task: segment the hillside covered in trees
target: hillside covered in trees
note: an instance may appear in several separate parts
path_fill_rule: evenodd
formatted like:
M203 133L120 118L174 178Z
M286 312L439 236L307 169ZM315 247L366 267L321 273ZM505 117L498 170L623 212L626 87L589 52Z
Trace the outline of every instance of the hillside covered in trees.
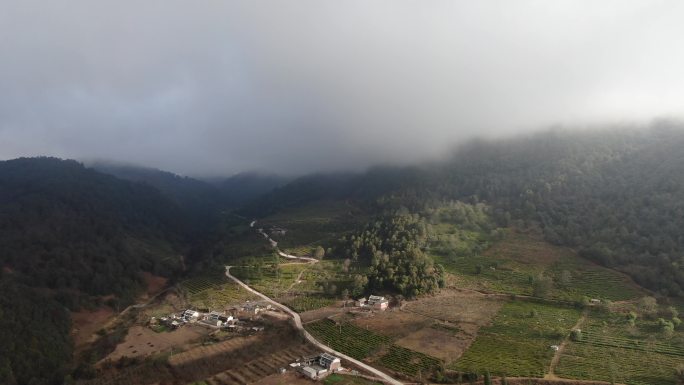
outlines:
M684 219L684 128L666 123L658 123L646 129L610 129L591 131L552 131L504 140L472 142L462 146L447 160L403 168L384 167L372 169L364 174L335 176L328 175L312 176L296 180L246 208L246 213L258 214L300 204L308 199L353 199L371 211L386 212L401 210L413 213L426 212L446 201L484 202L492 208L491 215L499 226L534 224L540 225L548 242L577 249L583 255L599 263L628 273L641 285L667 295L684 296L684 237L681 232ZM333 187L326 188L330 179L334 181Z
M180 272L180 254L189 242L185 216L180 208L156 189L145 185L126 181L88 169L76 162L47 158L32 158L0 162L0 284L3 300L0 320L3 337L0 371L0 383L61 384L63 375L71 358L70 321L67 309L77 310L84 306L97 305L104 296L110 296L110 305L130 303L144 284L141 273L145 271L165 276Z

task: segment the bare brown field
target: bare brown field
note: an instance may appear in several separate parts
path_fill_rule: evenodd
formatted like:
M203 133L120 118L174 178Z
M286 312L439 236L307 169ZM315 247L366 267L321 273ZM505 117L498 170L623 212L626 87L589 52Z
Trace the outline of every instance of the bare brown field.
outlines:
M139 326L134 326L130 328L126 337L107 358L115 361L124 356L129 357L133 357L146 356L163 352L169 351L173 348L180 348L187 345L208 333L208 329L198 326L186 326L170 332L157 333L147 327Z
M387 336L394 338L401 338L417 331L425 327L429 327L434 321L424 316L410 312L396 310L392 311L378 312L368 317L361 317L353 319L352 323L359 327Z
M173 355L169 359L169 364L172 366L179 366L195 360L220 354L239 350L254 343L260 339L260 336L250 336L246 337L237 337L211 345L196 347L188 351Z
M470 345L474 339L472 334L461 331L457 333L437 328L429 327L417 331L403 338L396 341L395 344L411 350L423 353L442 360L448 363L452 362L459 358Z
M253 383L252 385L312 385L314 382L303 377L299 375L292 371L282 374L273 374Z
M103 307L93 311L71 312L72 326L72 331L71 331L75 346L77 349L93 341L94 340L93 335L105 326L110 318L114 316L114 313L112 309L108 307Z
M488 324L504 303L495 298L482 295L478 293L451 291L443 291L440 295L421 299L409 302L403 307L406 311L411 312L440 321L452 323L457 325L465 323L480 326Z
M350 309L342 307L336 304L334 305L321 308L300 313L301 318L303 323L306 323L341 314L346 312Z

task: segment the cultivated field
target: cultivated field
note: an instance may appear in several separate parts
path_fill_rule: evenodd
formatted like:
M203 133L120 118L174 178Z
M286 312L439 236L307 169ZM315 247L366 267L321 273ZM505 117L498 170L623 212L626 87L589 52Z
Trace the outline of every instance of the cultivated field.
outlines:
M306 356L318 354L319 352L312 347L307 345L302 345L295 347L281 350L250 361L240 366L217 374L205 380L205 383L209 385L236 385L262 383L267 378L275 378L278 374L278 369L285 367L289 369L288 364ZM283 382L283 384L290 384L290 382Z
M595 311L591 313L588 320L583 326L580 340L570 343L563 353L556 371L559 376L581 379L592 379L618 382L633 385L674 385L674 369L679 365L684 364L684 331L678 330L671 336L663 335L654 319L637 320L635 326L630 326L623 314L612 314Z
M390 338L361 328L350 323L337 323L329 319L325 319L304 325L307 330L320 341L334 349L356 359L362 359L370 356L378 351L390 342Z
M553 288L548 295L552 298L571 301L579 301L583 297L607 299L617 301L638 298L645 293L624 274L597 265L580 257L572 250L552 245L542 239L540 235L530 231L525 232L514 229L507 229L505 239L489 242L491 246L481 254L469 255L435 255L435 259L445 267L448 272L454 275L458 287L464 287L487 292L496 292L508 294L533 295L532 281L541 275L552 278L554 282Z
M494 374L505 374L509 376L520 376L543 377L547 370L554 352L549 346L559 344L567 335L580 316L580 311L576 309L523 301L513 301L505 304L493 320L492 324L481 328L475 341L456 363L450 366L454 369L469 372L483 373L489 371Z
M357 208L351 206L344 202L334 201L322 201L295 208L283 209L276 214L258 221L258 226L266 228L270 226L284 227L287 231L286 236L273 236L278 241L279 247L284 251L307 256L315 246L324 244L328 241L338 239L344 234L354 229L368 220L367 216Z
M235 305L250 300L256 299L257 297L246 291L223 275L220 272L211 274L195 277L182 282L180 286L186 294L186 298L190 307L201 309L225 309L231 305Z
M418 352L396 345L391 345L388 349L386 354L382 355L378 361L381 365L389 369L415 377L419 380L428 379L431 373L440 366L441 362L437 359L428 355Z

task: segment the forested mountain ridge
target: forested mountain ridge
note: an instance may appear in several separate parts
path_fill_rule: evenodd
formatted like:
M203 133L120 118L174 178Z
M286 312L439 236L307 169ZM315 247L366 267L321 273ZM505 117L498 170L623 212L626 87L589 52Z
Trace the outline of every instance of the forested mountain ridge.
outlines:
M157 189L181 208L188 220L188 224L196 235L213 229L220 220L222 213L238 208L278 187L284 185L290 179L276 175L266 175L255 173L242 173L224 178L210 178L205 180L188 177L157 169L138 166L120 164L111 162L97 161L87 166L101 172L112 175L118 178L148 185Z
M173 173L151 168L116 164L107 162L96 162L89 166L100 172L112 175L118 178L148 185L158 190L182 209L188 221L190 228L196 233L210 230L217 222L222 211L235 205L217 186L192 178L179 176Z
M300 178L250 206L261 209L247 212L258 214L319 199L353 199L371 209L381 212L403 210L419 214L446 201L485 202L492 207L492 217L503 227L515 222L540 224L549 242L574 248L588 258L631 275L641 285L668 295L684 296L684 237L681 232L684 222L684 128L672 124L658 123L645 129L621 128L589 131L548 131L527 136L495 141L476 141L463 145L447 160L408 167L386 167L336 178L334 188L325 183L332 176L324 175Z
M177 263L169 260L169 254L182 243L186 229L180 209L155 189L144 185L121 180L84 167L75 161L65 161L52 158L26 158L0 162L0 247L3 251L0 256L2 265L27 278L27 283L33 286L76 290L95 295L120 294L129 291L138 279L137 274L142 270L166 274Z
M0 382L10 384L62 384L71 360L70 322L68 308L76 310L83 306L97 305L98 299L108 295L113 303L124 304L132 301L144 284L141 273L145 271L168 276L180 270L179 255L186 246L188 230L182 210L153 187L122 180L87 168L75 161L50 158L24 158L0 162L0 286L2 297L0 316Z
M207 181L219 189L225 200L229 203L231 208L237 208L271 191L288 183L292 179L274 174L263 174L251 172L240 173L226 178L214 178Z

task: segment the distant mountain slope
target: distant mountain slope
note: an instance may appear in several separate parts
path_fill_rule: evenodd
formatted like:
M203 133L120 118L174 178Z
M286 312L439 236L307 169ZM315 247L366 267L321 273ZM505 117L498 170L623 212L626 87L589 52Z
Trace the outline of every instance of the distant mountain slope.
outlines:
M221 211L236 206L227 195L214 185L195 179L178 175L157 169L103 162L96 162L88 166L98 171L115 176L119 178L149 185L157 189L174 202L184 211L189 221L188 225L196 232L202 232L212 228L216 223Z
M191 222L191 226L199 232L213 228L222 211L235 209L258 198L287 183L290 179L276 175L267 175L256 173L242 173L226 178L215 178L203 180L180 176L173 173L151 168L118 164L109 162L96 162L89 165L93 169L127 180L146 184L158 189L182 208Z
M93 305L93 296L115 295L110 299L122 303L130 302L143 285L141 273L145 271L167 276L180 269L179 255L186 243L187 222L180 207L152 187L123 180L83 167L80 163L52 158L24 158L0 162L0 291L2 295L0 314L0 384L62 384L71 360L70 321L66 306L72 309Z
M462 146L449 160L411 167L379 168L357 174L320 174L297 179L245 207L243 211L248 215L267 215L282 208L302 205L312 201L328 199L351 199L379 211L406 210L417 212L446 200L483 201L493 206L495 218L504 225L513 220L540 224L548 241L578 249L583 255L603 264L626 272L642 285L666 294L684 296L684 238L681 231L684 226L684 128L676 125L659 123L644 129L612 129L589 131L552 131L506 140L473 142Z
M247 173L240 173L230 177L222 179L215 179L212 181L222 192L227 200L234 207L239 207L246 203L259 198L265 194L269 193L276 188L280 187L288 183L292 179L273 174Z
M23 158L0 163L0 259L0 263L6 268L23 277L29 285L60 289L76 290L98 295L127 293L139 283L139 271L145 270L166 274L176 263L171 260L181 242L185 231L183 215L178 206L151 187L118 179L84 167L80 163L50 158Z

